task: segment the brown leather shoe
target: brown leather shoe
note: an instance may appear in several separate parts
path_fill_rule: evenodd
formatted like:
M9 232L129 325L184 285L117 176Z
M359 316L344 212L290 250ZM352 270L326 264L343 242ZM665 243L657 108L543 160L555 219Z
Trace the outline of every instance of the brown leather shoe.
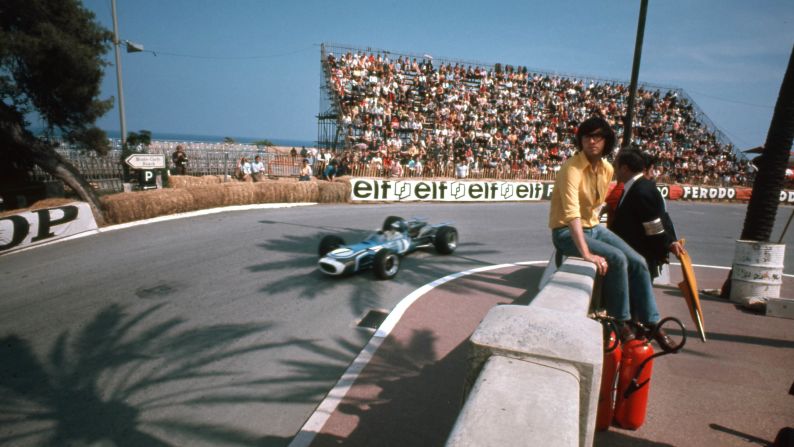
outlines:
M662 328L658 328L654 334L654 339L663 351L668 352L672 352L677 348L677 344L673 340Z

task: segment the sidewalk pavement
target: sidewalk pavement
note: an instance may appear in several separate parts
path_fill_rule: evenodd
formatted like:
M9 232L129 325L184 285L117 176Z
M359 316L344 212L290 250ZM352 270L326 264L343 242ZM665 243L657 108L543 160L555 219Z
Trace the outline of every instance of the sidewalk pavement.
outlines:
M654 363L646 423L637 431L614 429L596 435L595 446L683 446L700 445L745 446L770 444L781 427L794 425L794 397L787 393L794 380L794 320L762 316L741 309L722 298L700 295L708 342L701 342L695 330L680 291L675 286L656 286L655 292L662 316L676 316L687 325L687 343L682 352L657 358ZM468 338L492 306L506 303L527 304L534 297L544 266L525 266L521 265L477 273L448 282L421 296L407 311L373 356L312 442L311 447L338 446L443 446L463 403L463 379L467 368ZM699 289L719 288L729 272L723 269L695 267ZM784 278L781 297L794 297L794 279ZM681 277L679 267L672 266L671 281L677 284Z

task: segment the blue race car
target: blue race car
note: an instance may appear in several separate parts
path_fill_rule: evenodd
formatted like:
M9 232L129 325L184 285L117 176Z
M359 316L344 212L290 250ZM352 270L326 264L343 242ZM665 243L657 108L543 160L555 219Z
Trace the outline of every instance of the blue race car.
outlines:
M423 219L416 218L407 220L397 216L390 216L385 219L382 229L370 235L359 243L347 245L342 238L334 235L327 235L321 240L318 251L320 271L331 276L339 276L371 268L379 279L392 279L399 271L401 256L421 248L432 246L441 254L452 254L457 247L458 231L447 223L430 225Z

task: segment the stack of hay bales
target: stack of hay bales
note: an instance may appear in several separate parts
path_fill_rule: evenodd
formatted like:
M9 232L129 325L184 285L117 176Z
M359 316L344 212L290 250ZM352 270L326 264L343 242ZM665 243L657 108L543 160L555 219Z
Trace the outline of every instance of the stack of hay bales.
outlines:
M107 224L115 224L128 222L160 216L197 210L192 201L192 197L187 189L160 189L146 191L122 193L104 196L100 199L103 205Z
M115 224L179 213L226 206L272 203L344 203L350 200L351 187L349 178L343 178L332 182L314 181L303 182L291 181L266 180L261 182L223 182L223 176L208 176L197 178L186 176L172 176L169 183L171 187L167 189L122 193L101 197L105 211L106 224Z

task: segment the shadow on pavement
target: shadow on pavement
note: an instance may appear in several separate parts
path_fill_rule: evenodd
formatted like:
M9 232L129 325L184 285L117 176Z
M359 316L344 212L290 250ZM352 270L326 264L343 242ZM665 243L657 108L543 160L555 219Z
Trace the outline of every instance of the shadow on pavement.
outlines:
M159 319L156 314L164 305L150 307L136 315L128 315L121 306L111 305L97 313L91 321L73 332L63 331L44 356L38 357L29 342L13 334L4 336L0 344L0 444L19 445L85 445L109 443L120 446L165 446L199 442L205 443L277 447L288 444L289 439L256 434L212 420L184 417L176 409L214 405L211 398L215 393L235 387L233 380L239 373L228 366L241 356L284 346L280 344L257 343L256 339L273 326L268 323L236 324L219 324L189 329L181 318Z
M393 447L443 445L453 425L462 402L463 378L459 373L467 362L467 349L465 344L461 344L441 359L434 360L434 337L429 331L416 331L406 345L390 340L381 346L376 362L367 367L359 379L363 392L371 391L374 386L378 391L373 398L363 395L349 395L338 409L341 414L356 416L352 418L342 418L342 425L336 427L340 434L329 433L325 431L317 436L312 444L313 447L338 445L343 441L346 446L374 446ZM346 426L345 421L355 420L355 426Z

